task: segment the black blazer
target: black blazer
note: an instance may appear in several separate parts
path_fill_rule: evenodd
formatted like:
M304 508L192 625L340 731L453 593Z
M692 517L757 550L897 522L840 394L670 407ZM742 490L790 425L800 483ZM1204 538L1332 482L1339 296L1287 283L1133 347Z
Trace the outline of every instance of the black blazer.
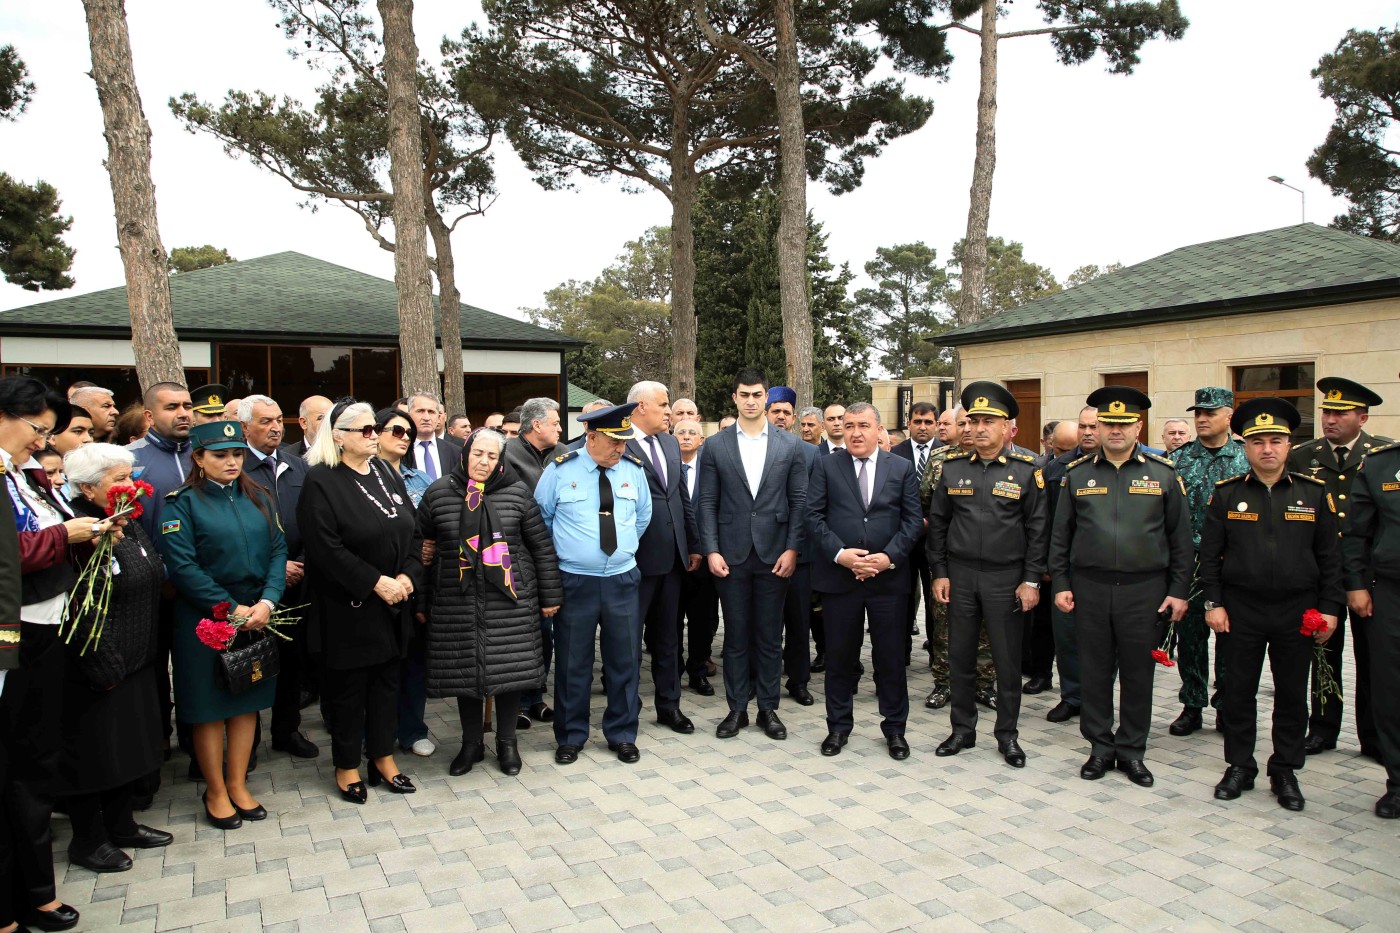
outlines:
M668 488L663 488L661 478L656 474L650 455L650 444L639 437L627 441L627 452L642 462L647 476L652 503L651 520L640 540L636 560L641 573L646 576L662 574L671 571L679 559L682 570L688 568L688 554L700 552L698 532L692 503L682 475L679 442L667 432L661 432L656 437L669 479Z
M806 459L798 448L804 443L788 432L769 426L767 449L757 497L750 492L737 443L738 424L717 433L705 441L700 460L696 512L703 555L719 552L727 563L740 564L754 551L762 562L775 563L784 550L801 551L804 532L803 518L807 493Z
M246 454L244 473L254 482L272 494L277 506L277 512L287 544L288 559L298 561L304 558L304 548L297 516L297 510L309 465L302 457L289 451L284 447L277 451L278 475L274 478L268 458L260 459L251 451Z
M819 460L813 473L808 504L808 531L815 545L812 575L814 591L844 594L859 584L853 573L835 562L835 555L843 548L862 548L874 553L885 553L897 567L858 585L873 589L905 589L911 554L922 528L922 514L914 468L910 462L877 449L870 509L862 508L853 458L848 451L840 450Z

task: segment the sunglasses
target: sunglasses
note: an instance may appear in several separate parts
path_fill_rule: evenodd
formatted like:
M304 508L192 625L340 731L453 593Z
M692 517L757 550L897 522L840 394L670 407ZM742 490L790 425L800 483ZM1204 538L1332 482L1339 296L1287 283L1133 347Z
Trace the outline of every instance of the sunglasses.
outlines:
M396 424L388 427L380 427L378 430L381 435L391 435L400 440L409 434L410 429L401 424Z
M347 433L359 433L363 438L368 439L376 436L380 433L380 429L376 425L367 425L360 429L346 429Z

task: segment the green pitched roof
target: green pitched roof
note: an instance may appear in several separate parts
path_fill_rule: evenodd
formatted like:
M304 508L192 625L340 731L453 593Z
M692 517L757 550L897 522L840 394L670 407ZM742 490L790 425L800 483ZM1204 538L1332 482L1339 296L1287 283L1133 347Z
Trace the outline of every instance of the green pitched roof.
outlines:
M182 339L268 339L393 345L398 342L397 291L393 282L306 255L290 251L172 276L170 281L174 323ZM130 337L130 321L125 287L117 287L0 312L0 334ZM575 338L464 304L461 309L463 344L468 348L566 349L584 344Z
M963 345L1264 311L1308 307L1400 295L1400 244L1359 236L1312 224L1302 224L1184 247L939 336L940 344Z
M569 381L567 385L567 406L570 410L575 409L582 409L586 404L601 399L597 395Z

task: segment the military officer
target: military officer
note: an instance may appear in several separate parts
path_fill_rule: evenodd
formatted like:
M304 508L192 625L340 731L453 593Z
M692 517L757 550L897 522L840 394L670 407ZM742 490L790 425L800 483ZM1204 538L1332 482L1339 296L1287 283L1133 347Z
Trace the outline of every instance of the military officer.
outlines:
M193 410L193 424L200 424L224 420L226 407L230 394L226 387L218 384L210 384L198 388L190 393Z
M595 637L599 632L607 703L601 726L610 750L624 763L634 763L641 757L636 742L640 705L638 690L641 625L639 615L640 572L635 559L639 541L650 521L652 506L646 473L639 458L626 455L626 442L636 435L630 417L636 402L594 411L577 419L587 427L584 447L554 459L543 471L534 493L544 520L551 529L564 587L564 603L555 619L555 762L565 765L574 763L588 738Z
M1354 645L1362 634L1369 648L1370 680L1373 691L1374 728L1381 760L1387 771L1386 791L1375 806L1376 815L1385 819L1400 819L1400 692L1397 688L1400 665L1400 443L1374 444L1355 473L1347 519L1343 523L1342 545L1347 602L1353 619Z
M951 735L935 751L939 757L951 756L975 745L977 715L974 694L974 661L979 632L985 630L998 673L997 717L994 732L1000 753L1012 767L1024 767L1026 759L1017 729L1021 692L1020 664L1024 631L1022 613L1033 610L1039 599L1048 535L1043 478L1032 456L1006 450L1009 422L1018 415L1018 404L1007 388L993 382L972 382L962 392L962 404L972 425L974 449L947 456L930 502L927 547L935 600L948 606L949 651L952 694Z
M1305 802L1294 772L1304 766L1308 680L1313 641L1325 642L1336 628L1344 603L1335 506L1322 481L1287 471L1290 436L1302 420L1296 407L1281 398L1254 398L1240 405L1229 426L1244 439L1249 471L1217 483L1208 505L1199 551L1198 575L1203 588L1207 624L1218 636L1218 656L1224 657L1220 712L1227 770L1213 793L1218 800L1233 800L1253 788L1258 769L1255 757L1258 687L1266 651L1271 664L1274 698L1272 725L1273 752L1266 765L1272 791L1283 808L1301 812ZM1315 608L1326 625L1310 637L1300 633L1304 613Z
M1084 780L1098 780L1115 765L1139 786L1151 786L1155 780L1143 760L1151 718L1154 651L1162 641L1162 622L1179 620L1185 615L1192 560L1190 525L1184 490L1170 460L1143 451L1138 444L1142 414L1152 405L1148 396L1130 387L1108 386L1093 392L1086 401L1097 408L1101 432L1100 450L1070 464L1062 481L1048 555L1057 609L1075 615L1082 670L1081 734L1091 743L1091 754L1079 772ZM1113 731L1115 674L1121 682L1118 730Z
M1327 377L1317 381L1317 389L1323 394L1319 418L1324 437L1298 445L1290 455L1289 469L1323 480L1337 505L1339 519L1344 526L1350 507L1351 486L1363 457L1377 447L1389 443L1389 439L1369 435L1363 429L1369 417L1369 408L1382 404L1382 398L1367 387L1342 377ZM1380 760L1370 689L1371 669L1365 631L1352 631L1352 651L1356 666L1354 703L1361 754ZM1313 671L1312 705L1306 749L1309 755L1336 748L1344 706L1340 697L1323 698L1319 692L1317 670ZM1327 642L1326 655L1335 682L1340 684L1347 625L1344 616L1335 635Z
M1218 481L1245 473L1249 467L1242 442L1231 436L1231 423L1235 400L1231 390L1220 387L1204 387L1196 390L1192 407L1197 437L1169 454L1184 486L1191 519L1193 546L1198 554L1208 501ZM1202 711L1206 704L1209 681L1209 629L1206 624L1199 584L1195 585L1185 618L1176 626L1177 660L1182 683L1178 696L1184 710L1168 729L1176 737L1188 735L1202 728ZM1223 686L1223 659L1217 650L1214 667L1214 677L1217 693L1209 698L1210 705L1219 709L1218 692Z

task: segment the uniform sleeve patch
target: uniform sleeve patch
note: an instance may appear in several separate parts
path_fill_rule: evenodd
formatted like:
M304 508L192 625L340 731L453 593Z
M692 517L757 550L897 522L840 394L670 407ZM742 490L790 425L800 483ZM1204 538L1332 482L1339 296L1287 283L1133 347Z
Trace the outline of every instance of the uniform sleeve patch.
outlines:
M1034 473L1035 480L1038 488L1040 489L1044 489L1045 485L1042 471L1038 469Z
M178 519L162 522L161 529L162 535L167 534L178 533L181 528L181 523Z

